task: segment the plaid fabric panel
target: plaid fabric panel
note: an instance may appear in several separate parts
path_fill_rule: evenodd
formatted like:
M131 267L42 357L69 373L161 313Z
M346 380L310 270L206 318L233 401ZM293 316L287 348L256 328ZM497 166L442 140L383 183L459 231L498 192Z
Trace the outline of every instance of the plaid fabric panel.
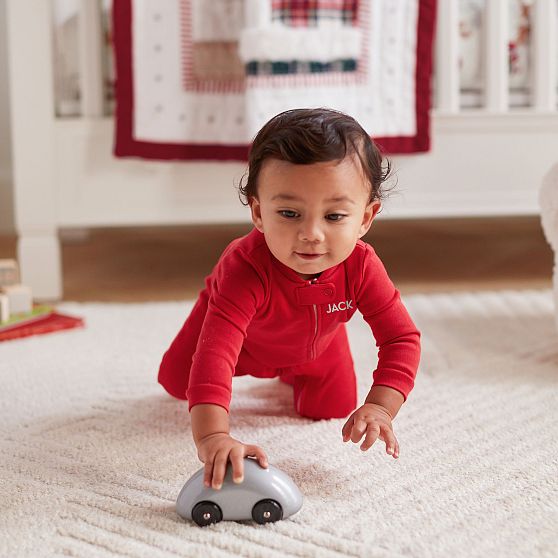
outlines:
M313 27L317 26L319 20L335 20L344 25L349 25L353 26L357 25L358 17L358 0L272 0L272 20L281 22L290 27Z
M242 81L244 78L244 66L238 55L238 43L234 42L226 42L198 42L192 44L192 69L195 77L201 80L206 80L210 79L219 80L237 80Z
M239 58L237 36L243 23L243 0L221 0L212 4L204 0L179 0L182 79L182 86L185 91L216 93L240 93L246 90L246 76L244 64ZM223 15L230 16L229 20L223 19ZM192 13L194 8L200 11L196 14ZM231 28L226 27L228 20Z
M253 61L246 64L246 73L251 76L274 75L319 73L336 72L355 72L357 69L357 61L353 59L348 59L344 60L338 60L326 63L311 61L300 61L296 60L290 61Z

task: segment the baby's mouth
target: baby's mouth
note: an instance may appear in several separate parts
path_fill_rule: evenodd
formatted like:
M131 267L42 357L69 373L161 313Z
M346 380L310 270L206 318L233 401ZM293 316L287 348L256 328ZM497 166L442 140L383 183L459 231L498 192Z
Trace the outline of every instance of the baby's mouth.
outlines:
M316 259L324 255L325 254L319 253L307 253L295 252L296 255L303 259L310 260Z

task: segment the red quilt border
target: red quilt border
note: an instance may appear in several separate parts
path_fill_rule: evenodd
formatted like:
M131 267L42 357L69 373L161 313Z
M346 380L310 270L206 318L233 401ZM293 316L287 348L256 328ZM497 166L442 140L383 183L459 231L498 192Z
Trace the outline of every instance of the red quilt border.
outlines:
M113 22L113 38L116 80L115 136L113 153L117 157L137 157L145 159L166 160L232 160L247 161L251 145L197 144L182 144L139 141L133 138L134 97L132 67L132 0L114 0L112 16ZM417 46L416 85L415 97L417 121L417 130L415 136L378 137L373 139L386 154L397 154L427 152L430 148L430 124L432 53L436 12L436 0L419 0L419 6Z

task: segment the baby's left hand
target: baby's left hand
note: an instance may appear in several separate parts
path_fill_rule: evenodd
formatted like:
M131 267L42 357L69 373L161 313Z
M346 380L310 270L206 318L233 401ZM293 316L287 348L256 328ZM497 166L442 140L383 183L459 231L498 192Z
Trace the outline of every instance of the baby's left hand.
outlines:
M386 443L386 452L395 458L399 458L399 444L393 432L390 415L386 409L380 405L372 403L366 403L354 411L345 424L342 429L343 441L346 442L350 440L355 443L359 442L363 435L366 433L365 439L359 448L363 451L368 450L378 438Z

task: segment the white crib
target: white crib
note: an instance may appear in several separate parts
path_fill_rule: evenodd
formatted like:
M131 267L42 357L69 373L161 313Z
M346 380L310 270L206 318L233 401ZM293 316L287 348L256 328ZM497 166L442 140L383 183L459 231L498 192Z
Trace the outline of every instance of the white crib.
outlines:
M100 67L100 33L97 1L80 0L80 58L82 87L81 118L56 119L54 111L51 5L43 0L7 0L7 17L12 119L14 200L19 259L24 282L31 286L37 299L60 299L62 291L59 232L64 229L106 226L189 224L203 222L246 222L250 216L238 200L233 184L245 170L242 163L183 163L118 160L112 157L113 118L103 116ZM486 0L484 56L486 62L485 91L481 108L462 108L458 62L458 0L442 0L438 4L435 99L432 126L433 148L429 154L393 157L398 179L397 193L389 199L381 218L416 218L458 216L531 215L538 213L537 193L543 176L558 159L558 119L556 89L557 27L556 0L534 0L533 51L534 58L530 106L510 109L507 64L507 0Z

